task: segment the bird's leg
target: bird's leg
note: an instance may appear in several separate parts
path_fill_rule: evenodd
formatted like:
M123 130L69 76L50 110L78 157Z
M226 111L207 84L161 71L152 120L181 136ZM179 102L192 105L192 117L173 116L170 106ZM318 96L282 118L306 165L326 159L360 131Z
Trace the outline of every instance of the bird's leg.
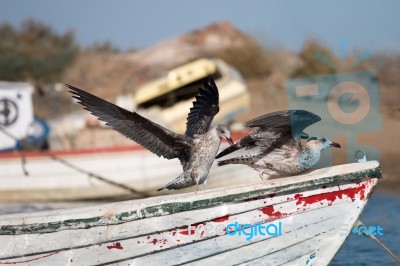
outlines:
M206 178L205 181L203 183L203 190L207 189L206 188L207 180Z
M199 184L200 183L196 182L196 186L197 188L196 192L200 191L199 190Z

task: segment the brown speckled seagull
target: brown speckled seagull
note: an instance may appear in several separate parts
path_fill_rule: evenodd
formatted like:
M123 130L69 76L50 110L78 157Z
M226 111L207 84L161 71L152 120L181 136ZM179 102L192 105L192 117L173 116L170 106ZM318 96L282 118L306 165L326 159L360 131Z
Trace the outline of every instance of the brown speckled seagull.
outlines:
M329 147L340 147L340 145L331 141L324 137L318 138L309 136L303 132L305 128L321 120L319 116L304 110L291 110L287 111L280 111L264 115L247 122L246 127L258 127L253 131L233 145L218 154L216 159L241 149L245 149L245 154L237 157L224 160L218 162L219 166L230 164L242 164L247 165L258 171L261 179L266 175L268 180L269 176L294 175L301 173L315 166L320 159L321 151ZM301 139L307 139L306 143L302 146Z
M155 123L133 111L133 112L126 110L100 98L70 85L66 84L75 99L87 110L118 132L138 143L156 155L169 159L178 158L183 168L183 173L178 177L159 190L165 189L180 189L196 185L202 184L206 185L207 180L210 168L218 151L222 138L225 138L232 146L233 142L230 136L230 130L224 125L220 124L210 129L211 123L214 117L219 111L219 95L217 87L213 79L204 80L204 86L199 89L199 94L194 102L187 119L187 128L185 134L178 134Z

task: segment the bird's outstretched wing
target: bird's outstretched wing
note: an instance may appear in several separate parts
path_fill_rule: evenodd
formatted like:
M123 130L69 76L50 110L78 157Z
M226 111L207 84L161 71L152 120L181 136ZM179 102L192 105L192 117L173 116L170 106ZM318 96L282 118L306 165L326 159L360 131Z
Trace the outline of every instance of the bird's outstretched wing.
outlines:
M209 129L212 121L214 117L219 111L219 96L218 89L212 77L208 80L204 80L204 86L199 89L199 94L196 98L196 101L193 102L193 107L191 108L187 118L187 127L185 135L192 137L196 134L202 134L207 133Z
M182 151L189 147L189 140L186 136L177 134L141 116L135 112L131 112L102 99L89 93L70 85L66 84L75 99L87 110L111 127L125 136L133 140L155 154L169 159L182 157Z
M307 135L302 131L307 127L321 120L319 116L304 110L286 110L284 111L278 111L261 116L251 120L246 123L246 127L257 127L259 128L253 131L233 145L219 153L216 157L217 159L242 148L250 148L255 146L259 146L263 148L263 152L266 154L281 146L291 139L298 140Z
M294 139L299 140L303 134L304 129L317 122L321 120L319 116L315 114L305 110L286 110L284 111L279 111L267 114L251 120L246 123L246 127L258 127L266 130L283 132L290 133Z

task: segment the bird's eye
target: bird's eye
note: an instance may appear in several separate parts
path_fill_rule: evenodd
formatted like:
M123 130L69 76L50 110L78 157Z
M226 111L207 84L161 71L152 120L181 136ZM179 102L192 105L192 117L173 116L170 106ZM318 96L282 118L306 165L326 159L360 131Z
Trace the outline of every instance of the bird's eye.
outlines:
M223 130L220 132L225 133L225 131Z

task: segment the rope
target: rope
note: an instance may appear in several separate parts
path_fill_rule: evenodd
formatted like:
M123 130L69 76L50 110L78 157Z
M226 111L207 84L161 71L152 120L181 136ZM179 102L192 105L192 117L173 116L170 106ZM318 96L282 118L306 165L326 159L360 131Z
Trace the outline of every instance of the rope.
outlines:
M53 160L57 161L74 170L81 173L85 174L90 177L95 178L103 182L123 189L128 191L133 194L137 194L143 197L149 197L150 195L125 185L111 180L107 178L86 170L75 165L74 165L67 161L47 151L39 151L46 156L47 156ZM28 143L24 141L21 141L21 152L20 150L21 158L21 162L22 170L26 176L30 175L26 169L26 159L25 150L28 149L36 150L33 146ZM0 131L9 137L18 142L18 138L12 134L2 127L0 127Z
M382 248L400 264L400 258L391 251L384 243L374 236L366 233L364 228L361 231L363 235L364 235L372 239ZM353 226L357 229L359 228L357 227L363 226L366 228L365 224L360 220L359 219L355 222L357 223Z

